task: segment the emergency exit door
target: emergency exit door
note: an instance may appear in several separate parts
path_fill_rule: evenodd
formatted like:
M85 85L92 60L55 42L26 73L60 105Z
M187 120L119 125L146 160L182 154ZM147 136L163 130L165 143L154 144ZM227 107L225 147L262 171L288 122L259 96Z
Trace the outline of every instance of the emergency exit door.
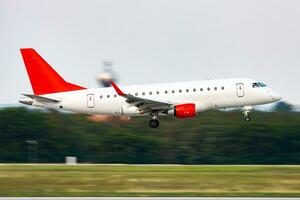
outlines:
M236 84L237 96L240 97L244 97L244 84L242 83L238 83Z
M88 94L87 97L87 107L90 108L94 108L95 107L95 103L94 94Z

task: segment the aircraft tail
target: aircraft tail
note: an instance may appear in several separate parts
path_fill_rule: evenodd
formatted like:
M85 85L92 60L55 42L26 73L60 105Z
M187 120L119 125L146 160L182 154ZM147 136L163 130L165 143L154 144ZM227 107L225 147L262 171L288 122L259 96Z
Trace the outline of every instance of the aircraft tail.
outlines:
M31 84L33 91L35 95L40 95L54 93L71 91L84 89L86 88L70 83L66 82L42 57L32 48L23 48L25 49L20 49L26 68Z

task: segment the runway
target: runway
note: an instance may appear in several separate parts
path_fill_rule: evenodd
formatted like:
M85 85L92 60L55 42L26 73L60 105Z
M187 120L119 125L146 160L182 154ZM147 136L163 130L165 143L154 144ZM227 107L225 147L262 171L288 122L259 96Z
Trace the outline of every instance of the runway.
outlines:
M255 198L250 198L230 197L17 197L19 198L11 197L0 197L0 200L300 200L300 198L286 198L282 197L274 198L265 198L261 197Z

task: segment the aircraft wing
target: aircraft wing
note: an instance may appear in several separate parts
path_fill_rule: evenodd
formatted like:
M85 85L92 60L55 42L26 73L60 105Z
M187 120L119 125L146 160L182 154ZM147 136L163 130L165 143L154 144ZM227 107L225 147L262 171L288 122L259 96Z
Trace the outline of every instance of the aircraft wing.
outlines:
M122 96L122 97L126 98L126 102L132 106L134 106L138 108L141 114L145 114L150 113L148 114L162 112L167 111L173 108L175 103L171 102L159 101L155 100L138 97L137 97L133 95L124 93L114 82L111 82L111 83L118 95Z

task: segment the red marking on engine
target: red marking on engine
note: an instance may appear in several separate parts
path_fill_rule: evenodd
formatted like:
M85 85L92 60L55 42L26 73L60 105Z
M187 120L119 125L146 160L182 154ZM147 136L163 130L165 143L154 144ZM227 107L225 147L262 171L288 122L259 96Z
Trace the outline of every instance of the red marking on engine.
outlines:
M184 104L176 105L175 107L175 111L174 113L177 118L184 118L195 117L196 115L196 113L195 104L189 103L188 104Z

